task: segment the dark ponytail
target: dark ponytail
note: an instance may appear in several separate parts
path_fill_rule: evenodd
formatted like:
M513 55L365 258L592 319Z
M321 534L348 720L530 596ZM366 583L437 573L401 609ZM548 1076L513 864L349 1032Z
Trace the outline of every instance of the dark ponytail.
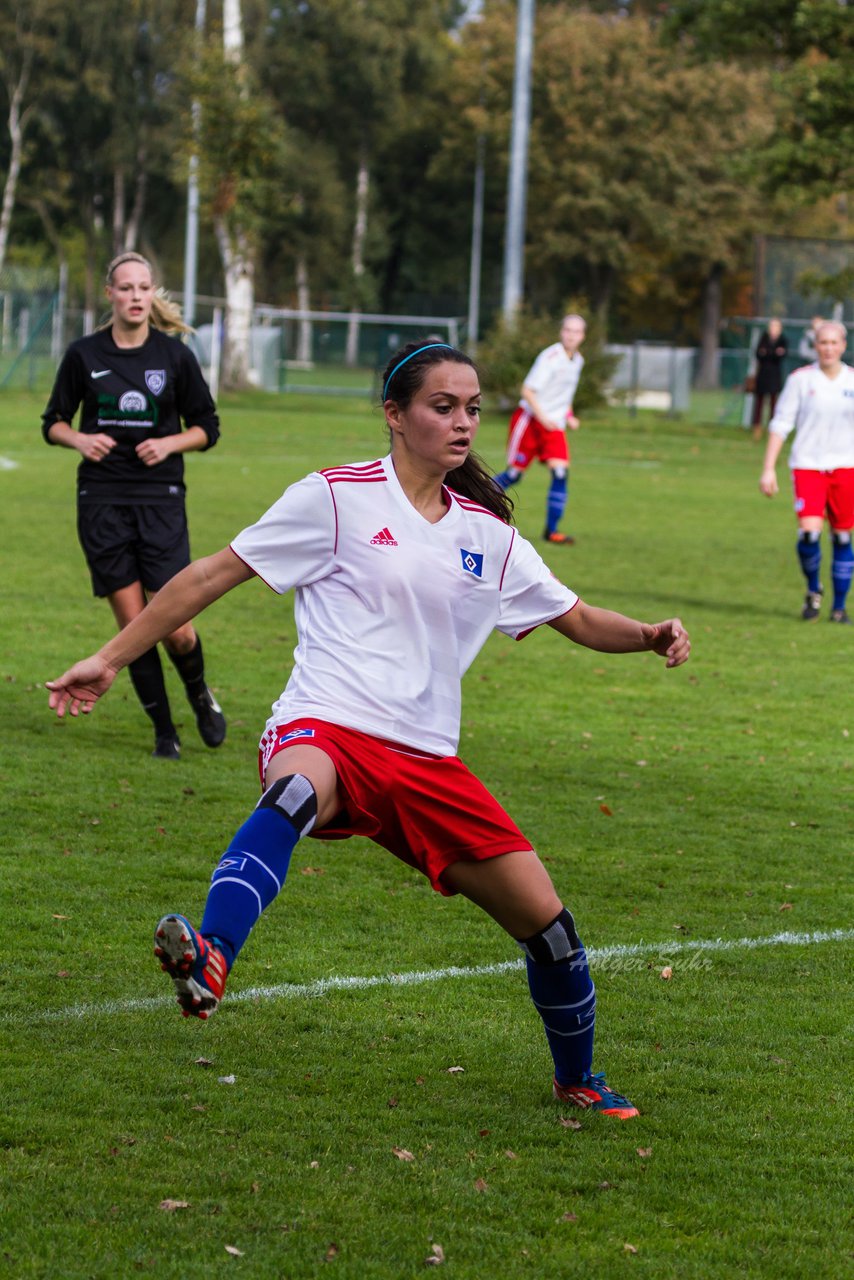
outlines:
M408 343L392 357L382 376L382 401L392 400L402 409L406 408L423 383L428 369L435 365L445 362L464 364L478 372L474 361L463 352L438 340L427 339ZM507 523L512 523L513 503L509 496L496 485L488 468L476 453L469 452L463 464L446 474L445 481L450 489L478 503Z

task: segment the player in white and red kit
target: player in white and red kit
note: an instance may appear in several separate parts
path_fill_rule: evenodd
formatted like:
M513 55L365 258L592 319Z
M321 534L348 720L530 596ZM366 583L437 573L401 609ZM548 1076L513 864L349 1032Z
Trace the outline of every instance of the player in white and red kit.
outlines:
M405 347L390 366L384 382L384 410L392 441L389 456L317 472L291 486L258 522L238 535L230 547L191 566L159 593L144 614L98 653L49 683L53 709L88 710L139 648L182 616L189 616L256 574L279 594L295 588L298 643L290 676L262 735L259 754L263 795L215 868L199 931L183 915L165 915L155 930L155 952L172 979L184 1014L206 1017L218 1007L232 963L255 923L282 887L296 841L309 833L323 840L364 834L427 876L441 894L461 893L486 910L525 950L531 995L542 1017L555 1065L554 1092L560 1099L628 1119L637 1109L591 1072L595 997L582 942L542 863L519 828L456 754L460 720L460 679L493 629L519 640L542 623L586 647L608 652L657 651L672 668L688 659L689 639L678 618L652 625L587 605L553 576L536 551L509 524L510 504L471 450L478 423L480 393L475 367L466 355L440 342Z
M846 604L854 567L852 532L854 525L854 369L842 361L847 335L844 325L836 322L823 322L816 331L817 362L795 370L787 380L769 427L769 435L759 489L770 498L778 492L776 464L786 438L795 431L789 462L792 474L799 531L797 550L807 589L801 617L809 622L820 615L823 590L821 579L821 535L826 518L830 526L833 547L831 569L833 596L830 621L850 625Z
M578 350L586 335L586 324L581 316L571 314L564 317L560 332L560 340L540 352L524 380L521 399L511 418L508 433L507 467L494 477L495 483L504 491L519 481L531 462L537 459L549 467L551 477L546 506L545 541L556 544L571 545L575 539L557 528L565 512L568 493L570 455L566 433L567 427L575 431L580 425L572 405L585 361Z

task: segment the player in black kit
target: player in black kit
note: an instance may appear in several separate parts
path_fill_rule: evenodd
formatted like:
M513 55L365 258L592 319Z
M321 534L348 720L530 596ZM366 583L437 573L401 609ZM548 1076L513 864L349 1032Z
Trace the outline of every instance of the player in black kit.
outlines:
M76 449L82 456L77 479L78 534L90 571L94 594L108 599L120 630L144 609L145 601L191 560L186 516L183 452L212 448L220 434L216 408L195 356L174 334L187 331L177 307L154 287L152 265L140 254L126 251L115 258L107 268L106 291L112 310L111 321L95 333L70 344L61 363L43 419L43 434L48 443ZM226 735L226 719L206 683L201 642L192 624L186 624L165 638L164 645L183 682L203 741L210 747L220 746ZM130 675L139 700L155 726L155 757L179 759L180 743L171 714L159 655L156 646L129 665ZM70 425L79 407L81 412L78 430Z

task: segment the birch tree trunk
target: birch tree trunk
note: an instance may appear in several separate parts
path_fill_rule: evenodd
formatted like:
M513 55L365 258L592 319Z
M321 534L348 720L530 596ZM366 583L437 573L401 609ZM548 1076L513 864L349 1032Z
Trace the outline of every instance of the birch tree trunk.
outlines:
M360 161L357 180L356 201L356 214L352 245L352 275L355 287L354 292L356 296L360 297L360 287L365 273L364 253L368 214L369 172L367 158L363 152ZM358 362L358 355L360 324L356 315L348 323L345 356L346 367L354 367ZM358 304L353 304L352 311L359 310Z
M213 221L224 270L226 303L225 318L225 342L223 360L223 384L237 389L253 382L251 363L251 324L254 307L254 259L249 237L240 222L239 209L230 216L218 215ZM244 43L241 0L223 0L223 45L225 58L237 71L243 59Z
M301 252L297 255L296 264L297 304L299 310L306 311L310 309L310 298L308 270L305 252ZM296 360L302 364L310 365L313 359L312 344L312 325L310 320L301 317L298 323L298 331L296 351Z
M8 124L11 146L9 166L4 187L2 203L0 207L0 271L4 265L22 160L23 144L25 123L29 112L21 109L29 78L32 59L26 57L14 88L10 88Z
M251 365L251 323L254 307L254 263L251 249L241 231L229 228L225 218L217 217L213 222L223 264L226 292L225 336L222 383L231 388L245 387L254 381Z

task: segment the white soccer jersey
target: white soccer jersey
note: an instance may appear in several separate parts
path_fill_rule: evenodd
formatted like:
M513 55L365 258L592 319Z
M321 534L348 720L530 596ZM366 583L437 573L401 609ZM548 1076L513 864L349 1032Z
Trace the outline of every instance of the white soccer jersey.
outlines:
M854 368L844 363L836 379L827 378L817 363L795 370L787 379L768 430L785 438L795 429L795 434L788 463L792 469L829 471L838 468L854 468Z
M293 669L284 692L274 704L268 726L309 715L444 756L456 754L459 735L461 678L494 628L516 638L572 609L578 597L553 576L535 549L511 527L473 501L446 488L449 510L437 524L431 524L407 501L390 458L337 467L312 474L291 486L257 523L242 531L231 544L233 551L278 594L296 588L295 613L298 636Z
M550 418L564 424L573 404L575 394L584 364L584 358L577 351L571 359L562 344L558 341L541 351L522 383L530 387L536 393L543 412ZM535 417L532 406L523 397L519 404Z

